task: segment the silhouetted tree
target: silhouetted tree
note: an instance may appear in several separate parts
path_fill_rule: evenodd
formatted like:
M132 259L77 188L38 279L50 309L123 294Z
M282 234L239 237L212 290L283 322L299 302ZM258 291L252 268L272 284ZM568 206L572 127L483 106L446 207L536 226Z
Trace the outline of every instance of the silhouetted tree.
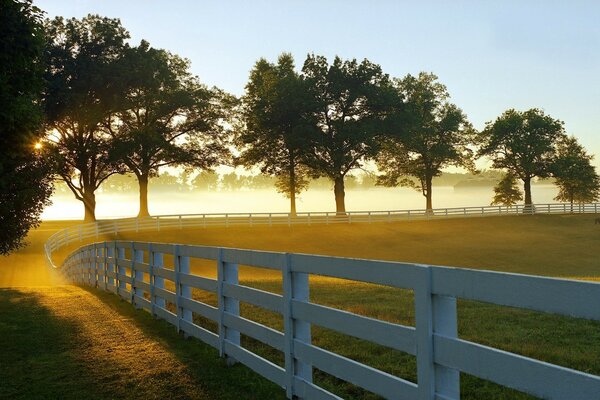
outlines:
M192 187L196 190L201 190L214 191L218 189L218 185L219 177L215 172L211 171L202 171L196 175L192 181Z
M474 166L473 159L473 151L468 147L474 143L474 131L461 109L448 101L449 95L445 86L439 82L434 74L421 72L417 77L409 75L396 82L396 88L405 102L404 107L397 110L399 114L391 122L391 131L382 141L381 150L377 157L378 169L385 173L377 179L379 183L386 186L409 186L421 191L426 200L426 210L432 210L432 184L433 178L441 175L443 168L450 166L464 167L472 170Z
M316 108L313 114L318 129L310 135L309 152L305 162L310 168L314 177L327 177L333 182L337 214L345 213L345 197L344 178L350 171L363 165L364 160L373 156L377 153L378 135L383 132L385 115L397 99L388 76L382 72L381 67L366 60L358 63L355 59L344 61L337 56L330 65L324 56L309 55L304 64L302 74Z
M488 122L485 129L480 133L481 147L479 151L480 156L490 156L494 168L507 170L523 181L526 205L532 205L531 186L531 180L535 177L544 178L550 176L552 166L556 153L557 144L565 137L563 122L552 118L540 110L535 108L524 112L520 112L513 109L507 110L493 122Z
M257 62L251 72L243 102L243 118L245 125L237 139L238 144L243 150L237 162L248 167L258 165L262 173L277 177L276 188L290 199L290 214L296 215L296 196L308 185L306 168L301 163L306 151L306 135L308 129L313 129L309 112L310 103L304 82L295 70L294 61L290 54L284 53L279 57L276 65L262 59Z
M600 177L596 172L595 168L591 163L593 156L588 154L575 137L566 137L558 144L557 151L557 156L552 167L553 172L559 192L554 200L570 202L572 206L575 203L595 202L600 196Z
M502 205L511 206L521 201L522 201L523 197L522 193L519 189L517 185L517 179L514 174L508 172L503 177L494 188L495 195L490 205Z
M157 175L160 167L183 164L201 169L209 169L221 161L225 153L224 145L225 130L221 121L226 118L226 108L234 99L217 89L209 89L199 83L198 79L189 72L189 62L164 50L153 49L143 40L138 47L128 49L120 64L120 72L124 87L119 105L105 124L105 128L114 140L115 151L113 156L118 160L122 160L128 170L136 176L139 184L140 204L138 217L148 216L148 182L150 177Z
M39 225L39 217L44 207L49 204L52 186L47 163L34 146L41 138L43 132L40 128L43 116L40 100L43 89L43 62L44 34L42 24L42 12L29 1L0 0L0 228L0 254L6 254L22 246L25 236L30 229Z
M126 48L125 40L129 38L129 34L121 25L119 20L90 15L80 20L70 19L66 21L59 17L47 23L49 68L47 74L48 88L45 99L48 127L52 132L50 136L50 152L55 171L65 182L78 200L83 202L85 210L85 221L95 221L95 190L111 175L120 171L119 163L110 158L110 152L113 147L112 140L101 128L104 122L118 104L118 98L121 94L117 79L118 63L123 56Z

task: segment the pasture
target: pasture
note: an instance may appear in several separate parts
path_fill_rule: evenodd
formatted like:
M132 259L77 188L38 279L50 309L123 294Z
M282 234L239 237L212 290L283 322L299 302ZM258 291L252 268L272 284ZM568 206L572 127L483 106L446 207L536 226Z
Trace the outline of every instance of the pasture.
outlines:
M368 224L320 226L210 228L119 234L117 239L208 245L400 261L596 280L600 277L600 265L597 254L600 243L600 228L594 225L594 215L523 216ZM468 301L458 301L459 337L594 374L600 374L600 324L592 322ZM315 278L311 280L311 301L406 325L414 325L413 297L410 291L335 279ZM409 380L416 381L415 359L411 356L327 330L314 327L313 343L324 348ZM461 378L462 399L524 399L530 397L462 373ZM281 276L266 270L240 267L240 277L243 284L274 292L281 292ZM345 398L368 399L376 397L316 370L315 379L321 385ZM281 316L249 305L242 304L242 316L281 330ZM277 363L282 363L282 354L243 336L242 344ZM192 264L192 272L213 278L217 269L210 263ZM193 297L210 304L216 304L213 294L197 290ZM215 328L199 318L196 322L211 330ZM100 298L109 303L116 303L102 294ZM281 397L281 392L273 387L273 395Z

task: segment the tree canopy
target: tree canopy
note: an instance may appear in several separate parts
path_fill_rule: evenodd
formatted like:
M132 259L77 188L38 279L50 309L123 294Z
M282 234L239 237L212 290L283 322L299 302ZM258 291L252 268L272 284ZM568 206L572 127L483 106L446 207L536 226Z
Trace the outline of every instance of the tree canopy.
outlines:
M277 177L277 189L290 198L290 211L294 216L296 212L296 195L308 186L307 170L303 162L306 157L308 132L314 129L311 112L312 101L308 94L306 83L295 70L294 60L290 54L283 53L278 59L277 64L273 64L264 59L259 59L252 70L243 101L243 118L245 125L237 138L237 143L243 150L237 162L246 166L259 166L262 173Z
M193 166L200 169L208 169L220 162L224 154L224 128L222 123L232 98L219 90L206 88L189 71L189 62L164 50L152 48L145 40L139 46L125 49L124 55L119 61L118 70L122 88L118 103L104 123L104 128L113 140L112 156L115 161L120 161L137 177L140 190L140 207L138 217L148 216L148 181L150 177L157 176L161 167L176 165Z
M307 85L314 108L312 113L317 129L309 136L308 151L305 163L311 170L314 177L327 176L334 184L334 191L337 213L345 213L345 199L344 178L352 170L361 167L366 159L374 157L377 152L378 138L385 130L385 117L398 101L397 93L393 88L388 75L384 74L380 66L365 59L359 63L356 59L346 60L336 57L330 65L324 56L308 55L303 67L302 75Z
M49 198L52 192L50 172L43 158L34 146L43 136L41 125L43 117L41 102L41 95L44 89L43 75L44 67L43 59L44 37L42 22L43 13L28 0L0 0L0 205L0 254L6 254L22 246L26 235L30 228L37 226L40 221L39 217L45 206L49 204Z
M522 112L512 109L506 111L494 121L486 123L486 128L480 133L481 147L479 151L479 156L490 156L494 168L507 170L523 181L526 205L532 205L531 186L531 181L533 177L545 178L551 175L552 167L556 154L557 145L565 136L563 122L547 115L541 110L535 108Z
M421 191L426 200L426 209L432 210L432 182L434 177L440 176L444 168L451 166L464 167L472 170L474 166L472 145L474 141L474 131L461 109L448 101L449 95L445 86L439 82L434 74L421 72L417 77L410 75L394 83L400 98L404 99L403 107L396 109L396 117L391 119L390 130L382 139L381 149L376 158L378 167L384 174L378 178L379 183L388 186L400 185L413 187Z
M500 205L511 206L523 200L523 196L517 185L517 179L513 174L509 172L504 175L503 177L494 188L494 196L491 205Z
M575 137L566 137L558 144L557 151L557 155L552 167L553 175L560 190L554 200L568 202L572 204L576 203L595 202L600 196L600 177L591 163L593 156L589 155Z
M121 25L120 20L91 15L80 19L73 19L68 20L58 17L48 22L46 27L49 38L47 49L49 64L47 75L48 87L45 98L47 122L51 134L49 143L55 172L69 187L77 199L83 202L86 220L95 220L95 192L107 177L120 171L120 162L113 160L110 154L113 144L110 136L101 129L106 120L118 104L121 90L118 78L118 66L127 46L128 33Z

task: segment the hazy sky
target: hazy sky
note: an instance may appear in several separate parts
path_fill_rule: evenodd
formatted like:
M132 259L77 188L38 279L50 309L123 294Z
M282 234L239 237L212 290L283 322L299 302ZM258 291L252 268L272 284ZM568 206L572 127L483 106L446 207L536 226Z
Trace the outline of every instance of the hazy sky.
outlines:
M337 55L347 58L367 58L381 65L386 73L398 77L423 71L433 71L448 88L454 102L465 111L477 129L508 108L526 109L538 106L554 117L565 121L568 132L578 137L588 150L600 157L600 1L431 1L424 4L417 1L264 1L52 0L33 0L50 16L81 17L89 13L120 18L136 44L143 37L155 47L165 48L191 60L193 70L207 85L215 85L237 95L242 94L249 70L260 56L273 60L282 52L292 52L300 68L307 53L312 52L330 57Z

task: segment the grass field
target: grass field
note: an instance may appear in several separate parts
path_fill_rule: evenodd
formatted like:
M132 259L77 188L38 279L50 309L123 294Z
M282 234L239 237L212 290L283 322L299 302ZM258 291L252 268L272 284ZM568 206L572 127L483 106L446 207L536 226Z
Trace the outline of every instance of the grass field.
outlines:
M526 216L462 219L395 223L390 224L275 227L218 228L121 234L118 239L198 244L391 260L597 280L600 276L600 263L597 252L600 247L600 228L593 223L594 216ZM600 323L574 319L469 301L458 301L459 337L565 366L600 375ZM360 314L409 325L415 325L412 291L317 277L311 280L311 301L340 308ZM317 345L412 381L416 381L415 359L411 356L313 326L313 342ZM462 399L524 399L530 397L462 373L461 380ZM240 276L243 284L276 292L281 292L281 277L269 271L242 267ZM317 382L347 399L373 399L377 397L316 370ZM282 326L282 317L242 303L242 315L278 329ZM283 362L280 353L243 337L243 344L277 363ZM214 263L197 263L193 272L206 276L215 276ZM215 305L214 295L196 290L194 297ZM211 324L198 318L196 322L214 330ZM281 396L280 389L273 389L272 396Z

